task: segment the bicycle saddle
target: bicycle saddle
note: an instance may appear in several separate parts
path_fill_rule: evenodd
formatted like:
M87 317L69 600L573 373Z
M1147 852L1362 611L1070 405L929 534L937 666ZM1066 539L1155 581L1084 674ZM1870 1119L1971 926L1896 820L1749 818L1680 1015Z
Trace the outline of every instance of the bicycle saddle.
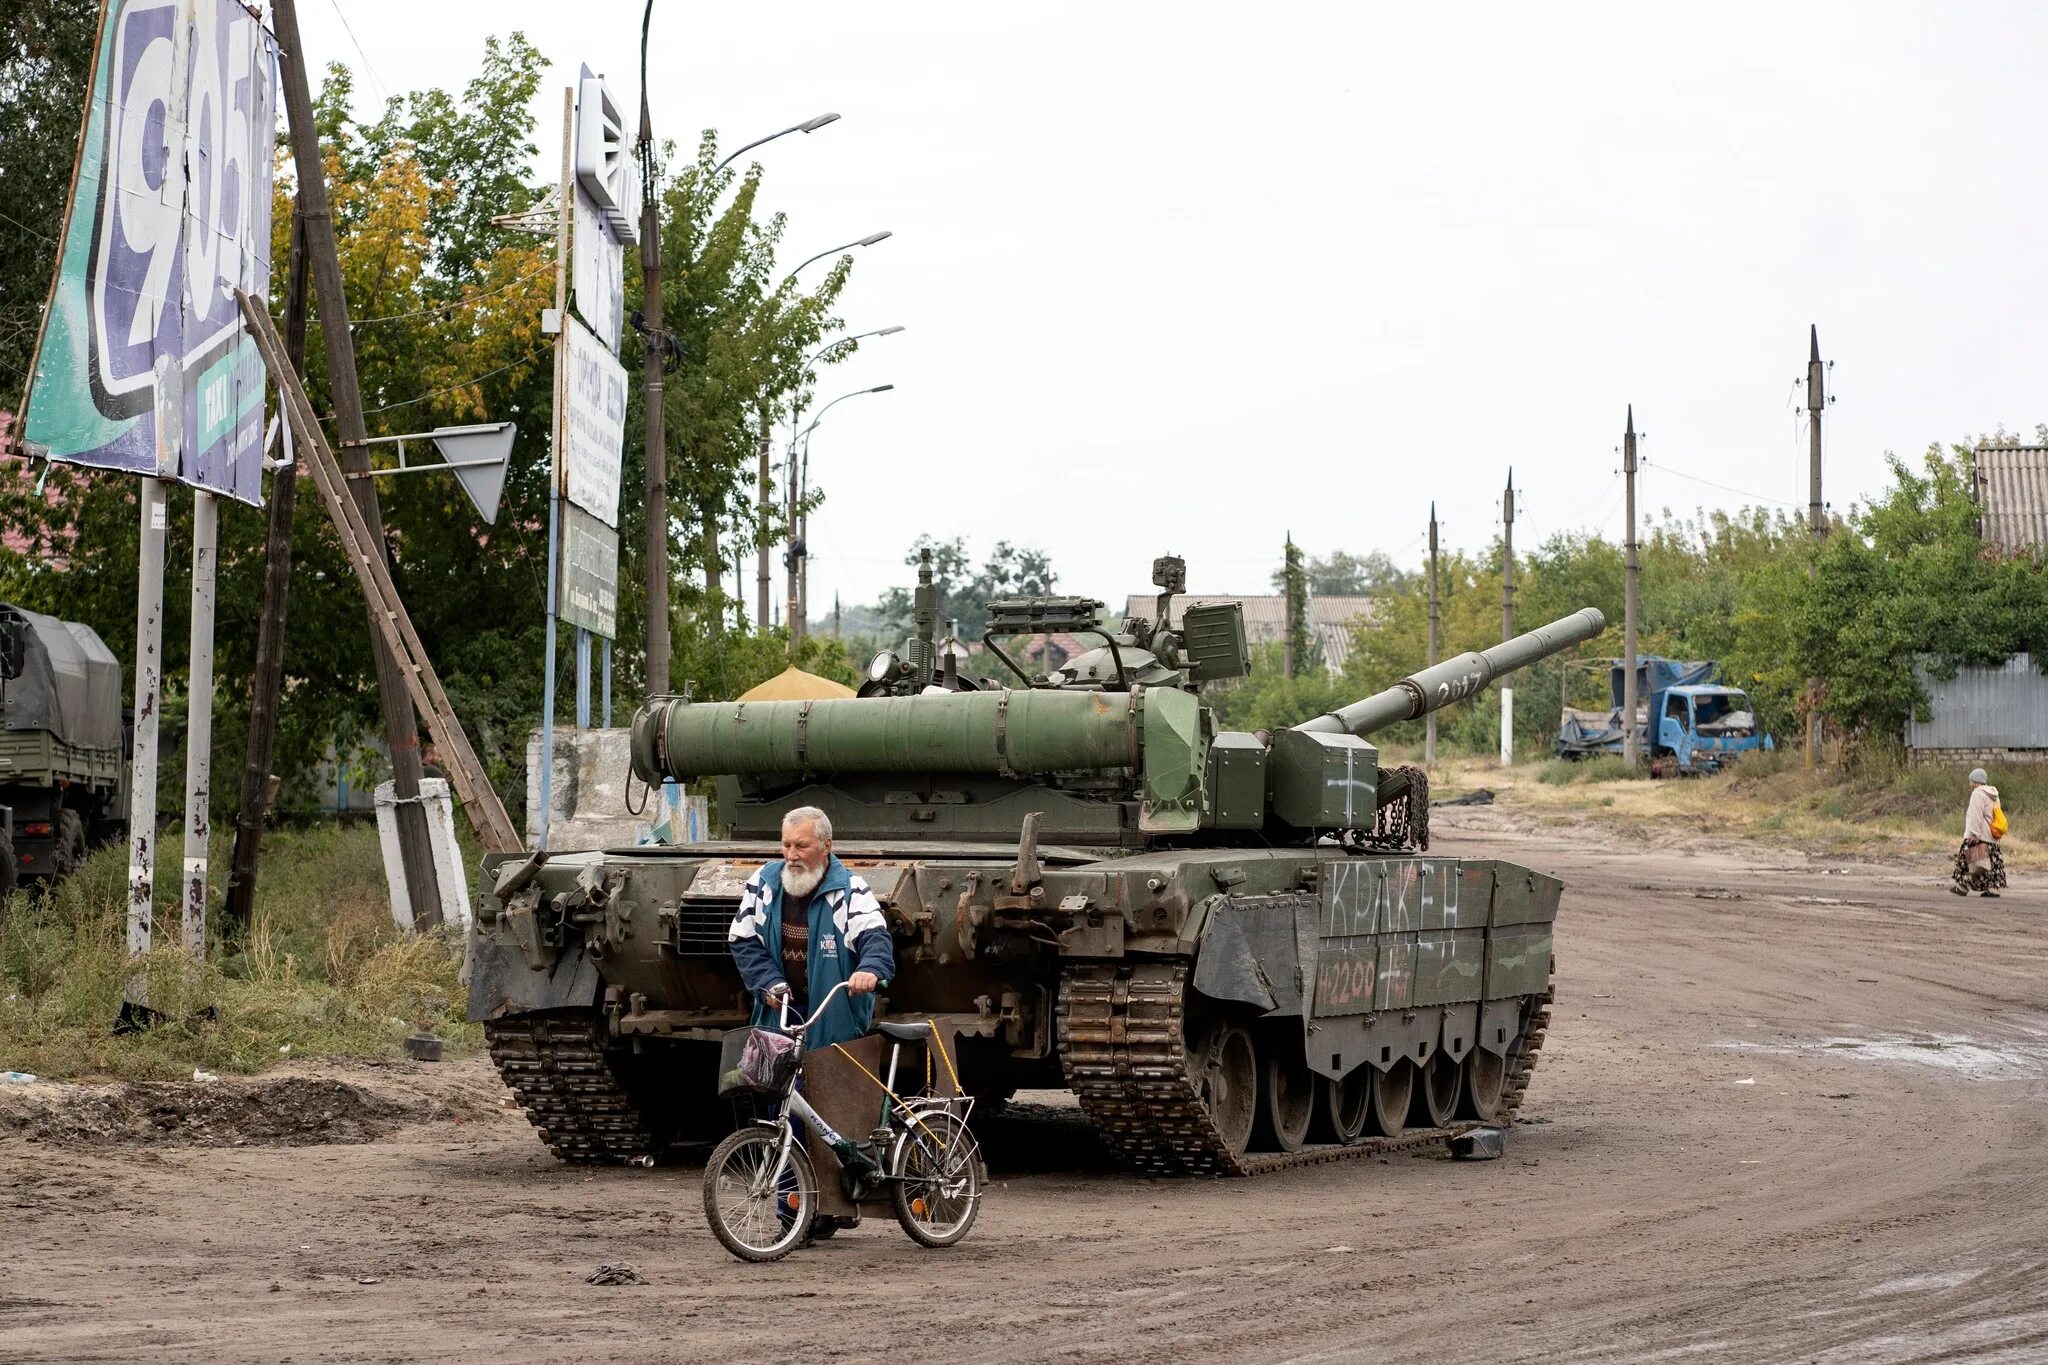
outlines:
M872 1026L874 1031L889 1037L906 1041L927 1041L931 1036L931 1026L929 1021L923 1020L905 1022L877 1021Z

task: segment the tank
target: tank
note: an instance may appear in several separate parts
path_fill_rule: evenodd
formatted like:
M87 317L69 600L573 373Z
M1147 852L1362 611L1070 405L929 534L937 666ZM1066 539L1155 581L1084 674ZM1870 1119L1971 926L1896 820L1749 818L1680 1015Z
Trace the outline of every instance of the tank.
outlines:
M899 974L882 991L877 1017L936 1020L983 1115L1019 1089L1067 1088L1126 1165L1156 1175L1232 1175L1455 1137L1472 1127L1511 1122L1544 1042L1560 881L1519 864L1431 853L1425 773L1381 764L1371 734L1474 694L1495 678L1598 635L1606 621L1592 608L1422 671L1344 709L1271 734L1221 730L1203 693L1249 671L1239 605L1191 601L1174 616L1185 565L1170 556L1155 562L1156 614L1109 623L1096 600L1052 596L991 602L986 647L1013 675L998 687L959 674L955 641L936 641L936 595L921 569L916 634L903 655L878 654L858 698L740 703L656 698L633 718L633 772L640 783L715 781L721 842L485 858L470 981L470 1017L483 1022L493 1058L547 1144L565 1162L645 1162L678 1141L714 1138L734 1121L713 1093L720 1039L750 1014L725 938L745 881L778 850L782 814L815 805L832 818L835 853L872 887L893 932ZM1042 631L1083 636L1092 647L1048 674L1034 674L1003 642Z

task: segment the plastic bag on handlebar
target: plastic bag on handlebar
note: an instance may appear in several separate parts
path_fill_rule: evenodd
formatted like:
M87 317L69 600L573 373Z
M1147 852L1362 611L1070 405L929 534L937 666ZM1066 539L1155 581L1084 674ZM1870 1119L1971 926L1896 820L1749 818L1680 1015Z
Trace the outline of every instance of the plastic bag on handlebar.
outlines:
M723 1040L717 1093L720 1099L759 1097L779 1099L787 1095L795 1077L801 1045L797 1039L770 1029L750 1027L728 1031Z

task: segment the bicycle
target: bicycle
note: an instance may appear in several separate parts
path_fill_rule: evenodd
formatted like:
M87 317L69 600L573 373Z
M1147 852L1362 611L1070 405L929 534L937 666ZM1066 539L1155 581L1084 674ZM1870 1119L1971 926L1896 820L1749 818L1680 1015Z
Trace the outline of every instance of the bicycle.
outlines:
M857 1205L887 1188L895 1217L907 1235L923 1246L940 1249L960 1242L976 1221L984 1176L978 1145L966 1124L974 1102L968 1095L903 1097L895 1088L904 1043L927 1042L952 1070L935 1022L877 1024L875 1031L893 1040L886 1080L862 1069L885 1096L878 1126L863 1143L843 1137L814 1110L799 1089L806 1054L801 1041L845 982L829 991L809 1018L792 1025L787 997L783 996L778 1029L746 1028L728 1033L719 1091L721 1099L749 1095L774 1101L776 1114L743 1127L720 1143L705 1165L703 1207L714 1235L732 1255L752 1263L778 1260L809 1239L821 1188L806 1145L797 1139L792 1118L802 1118L829 1146L838 1162L843 1192Z

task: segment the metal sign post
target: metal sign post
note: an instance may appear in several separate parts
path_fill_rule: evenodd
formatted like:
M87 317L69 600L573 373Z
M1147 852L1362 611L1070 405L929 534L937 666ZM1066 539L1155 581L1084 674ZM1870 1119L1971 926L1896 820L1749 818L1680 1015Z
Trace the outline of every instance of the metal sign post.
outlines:
M575 627L576 725L589 726L592 634L604 638L606 723L609 717L611 641L616 634L617 522L626 410L627 377L617 358L622 324L623 245L634 242L642 198L637 166L626 146L622 119L603 82L585 67L576 87L565 88L562 163L554 204L539 211L495 219L496 223L555 234L557 259L555 303L542 325L556 339L550 473L546 634L537 813L533 823L538 848L547 849L552 812L558 636L563 620ZM574 304L582 320L571 312L570 271L575 268Z
M154 873L157 809L157 763L161 681L164 552L167 511L164 480L146 476L139 482L140 530L137 627L134 674L133 764L130 788L129 837L129 905L127 946L130 957L146 956L152 946ZM148 985L146 975L129 983L127 998L132 1004L148 1005Z
M547 850L551 814L557 645L561 509L568 416L567 291L573 188L572 176L575 91L565 87L562 158L556 215L557 261L554 316L555 340L549 515L549 532L540 784L536 847Z
M413 473L452 472L487 524L495 524L516 429L513 422L497 422L435 429L427 432L370 438L346 444L361 447L394 443L398 449L398 465L393 468L360 470L346 475L351 480L381 478ZM431 439L444 457L440 464L407 464L404 442Z
M194 960L204 960L206 941L206 900L209 870L211 732L213 689L215 594L218 512L216 496L204 490L195 492L188 702L188 728L183 877L182 883L184 948Z

